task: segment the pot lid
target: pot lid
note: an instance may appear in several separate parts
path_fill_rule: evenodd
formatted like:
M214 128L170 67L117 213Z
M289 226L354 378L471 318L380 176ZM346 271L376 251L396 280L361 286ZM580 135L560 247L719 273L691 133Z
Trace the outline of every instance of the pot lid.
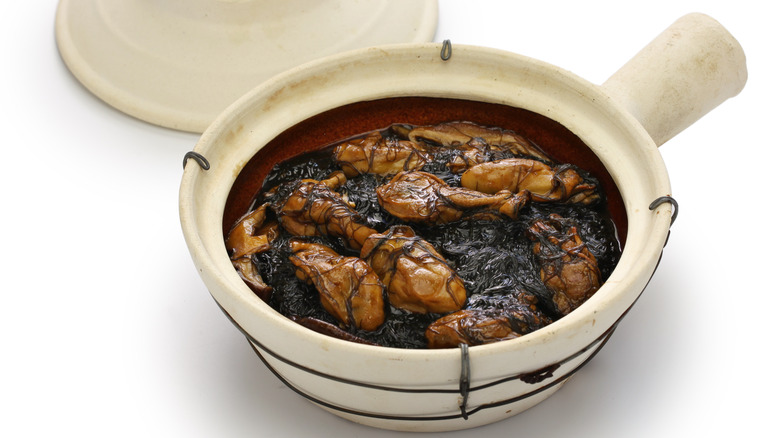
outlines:
M310 60L348 50L385 44L431 41L435 32L438 16L437 0L166 0L60 0L55 25L58 48L65 64L83 85L106 103L130 115L154 124L184 131L202 133L220 112L245 93L269 77Z

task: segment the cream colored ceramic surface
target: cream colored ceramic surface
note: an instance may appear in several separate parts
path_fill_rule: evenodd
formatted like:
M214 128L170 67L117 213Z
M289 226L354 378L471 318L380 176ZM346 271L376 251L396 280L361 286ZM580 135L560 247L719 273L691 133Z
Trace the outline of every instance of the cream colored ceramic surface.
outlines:
M559 121L585 141L601 159L621 190L629 222L627 241L620 262L602 288L580 308L547 327L519 339L470 348L471 386L475 387L564 362L551 378L535 385L516 380L470 394L467 410L484 404L524 396L572 370L598 347L598 341L630 307L651 277L668 234L672 209L667 203L652 212L648 207L653 200L671 193L668 176L654 140L626 108L615 103L625 101L626 94L612 94L554 66L518 55L486 48L454 45L451 60L441 61L439 43L388 46L355 51L320 60L293 69L262 84L235 103L207 129L195 149L213 164L207 172L191 162L186 166L180 190L180 212L183 231L197 269L214 298L243 329L266 348L293 364L304 364L317 372L348 380L405 389L457 389L462 365L459 349L429 351L382 348L346 342L314 333L284 318L255 296L234 272L223 243L221 220L226 198L239 169L263 146L286 128L313 115L352 102L394 96L443 96L506 104L529 109ZM466 420L459 418L460 394L414 394L373 390L320 377L262 353L275 369L298 390L336 408L333 413L373 426L398 430L435 431L462 429L493 422L516 414L549 396L560 384L510 405L479 410ZM454 416L450 421L416 421L375 418L379 415L422 416ZM346 414L338 409L356 410L369 416ZM740 69L741 65L722 65L727 69ZM645 66L650 69L661 60L654 60Z
M689 14L678 20L643 49L630 61L604 83L604 88L639 120L659 146L683 130L725 100L738 94L744 86L747 78L745 55L739 43L714 19L703 14Z
M438 13L436 0L176 0L61 0L56 16L56 38L61 55L69 69L90 91L109 104L126 113L151 123L185 131L202 132L222 110L256 85L273 75L310 60L357 48L396 43L430 41L435 31Z

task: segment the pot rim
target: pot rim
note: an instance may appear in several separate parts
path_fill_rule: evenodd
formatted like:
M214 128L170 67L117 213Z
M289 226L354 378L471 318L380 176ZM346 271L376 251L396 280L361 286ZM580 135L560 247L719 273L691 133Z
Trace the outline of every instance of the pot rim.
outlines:
M292 69L263 82L222 112L203 134L193 150L213 162L227 162L217 182L216 172L185 165L180 191L180 217L185 239L197 268L213 297L241 327L252 326L252 318L264 319L265 325L286 334L282 339L268 339L269 349L284 349L283 342L306 340L313 348L335 354L330 357L358 355L417 366L432 362L460 363L460 349L437 350L405 349L364 345L329 337L305 328L276 312L243 284L230 263L224 244L221 225L227 194L241 168L264 145L294 123L333 108L359 101L402 96L449 97L519 106L556 120L581 138L607 167L624 199L628 224L625 246L617 267L598 292L575 311L546 327L519 338L470 348L470 359L482 375L498 375L497 365L489 362L494 355L515 355L527 349L521 369L537 369L561 360L572 353L571 342L594 341L608 331L634 303L649 280L660 257L671 224L672 206L667 204L651 211L648 206L655 198L672 195L667 173L658 149L643 127L626 109L618 106L601 88L563 69L525 56L490 48L464 45L454 46L451 60L440 59L440 43L412 43L360 49L323 58ZM371 69L378 76L348 87L344 80L355 80L354 69ZM458 82L458 87L449 89L430 80L411 81L431 73L441 75L441 82ZM409 72L401 73L392 65L399 60L414 61ZM538 79L530 86L513 82L511 74ZM318 365L320 371L339 375L338 366ZM228 150L224 143L233 144L237 139L245 143L241 150ZM629 146L613 147L620 140L628 139ZM264 115L260 128L253 118L258 114ZM293 101L306 92L306 104ZM644 166L642 178L631 172ZM490 76L476 78L472 72L479 71ZM208 197L195 196L206 188ZM403 383L389 377L386 383ZM489 71L479 64L494 66ZM257 142L255 146L246 146L246 142ZM587 123L596 118L601 123Z

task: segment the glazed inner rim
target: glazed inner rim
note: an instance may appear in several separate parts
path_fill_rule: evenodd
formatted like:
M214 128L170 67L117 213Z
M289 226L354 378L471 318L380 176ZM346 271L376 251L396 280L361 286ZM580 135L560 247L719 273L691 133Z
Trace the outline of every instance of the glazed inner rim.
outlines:
M266 177L274 165L287 159L355 135L384 128L394 123L407 123L415 125L431 125L454 121L468 121L487 126L496 126L519 133L537 144L557 162L573 164L599 179L607 202L607 209L615 225L621 248L625 243L627 218L625 208L618 189L605 167L592 151L581 139L557 122L533 112L505 105L447 98L415 97L398 97L354 103L333 109L303 121L284 131L265 146L244 167L234 183L227 199L223 223L224 236L237 219L249 210Z

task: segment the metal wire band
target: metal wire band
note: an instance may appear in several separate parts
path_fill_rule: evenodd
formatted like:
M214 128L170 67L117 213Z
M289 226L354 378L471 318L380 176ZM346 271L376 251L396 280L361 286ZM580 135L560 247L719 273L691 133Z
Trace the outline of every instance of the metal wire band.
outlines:
M630 308L603 334L583 349L559 362L558 365L568 362L583 354L595 345L601 343L593 353L575 368L552 381L530 392L508 399L478 406L468 411L465 407L465 403L461 403L461 412L457 414L438 416L402 416L363 412L335 405L315 397L299 389L282 376L267 360L260 352L261 350L278 360L288 365L298 369L324 378L351 385L390 392L411 393L461 393L462 388L454 389L409 389L383 386L353 381L323 373L296 363L279 355L265 346L250 335L232 318L222 306L217 303L220 308L226 316L245 336L259 358L274 375L291 390L310 401L323 407L352 415L388 420L411 421L438 421L462 418L466 419L471 415L484 409L499 407L508 404L514 403L538 394L566 380L589 362L603 347L611 336L618 324L627 313ZM510 381L518 380L518 375L502 379L470 389L469 393Z
M471 376L470 367L470 362L468 348L469 348L467 344L461 344L459 345L461 352L461 373L459 385L459 390L462 397L460 405L461 416L464 420L468 420L467 406L470 389L470 380Z

